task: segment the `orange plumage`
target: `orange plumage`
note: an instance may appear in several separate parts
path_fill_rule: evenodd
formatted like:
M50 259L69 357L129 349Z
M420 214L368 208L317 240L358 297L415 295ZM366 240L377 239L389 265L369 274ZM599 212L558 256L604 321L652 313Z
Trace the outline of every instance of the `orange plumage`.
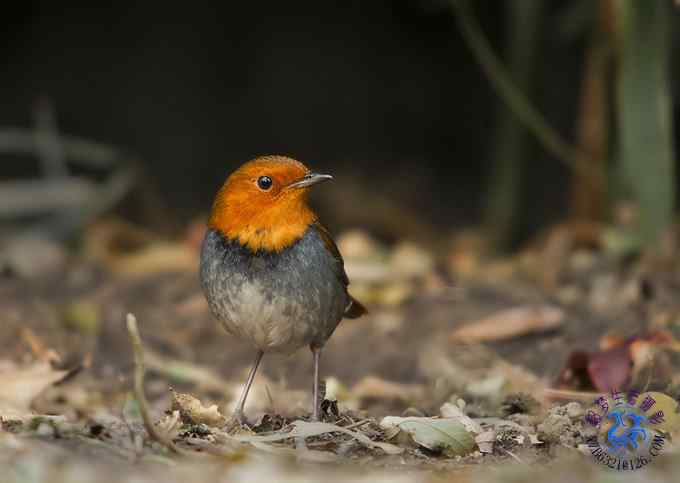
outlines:
M300 238L306 230L316 219L315 213L310 210L306 202L307 189L285 189L288 185L302 178L310 172L303 164L293 159L281 156L263 156L245 164L231 175L217 194L209 221L209 227L219 230L228 238L237 240L243 245L254 251L262 249L273 251L280 251ZM257 184L259 177L266 174L273 182L271 188L265 191L259 188Z

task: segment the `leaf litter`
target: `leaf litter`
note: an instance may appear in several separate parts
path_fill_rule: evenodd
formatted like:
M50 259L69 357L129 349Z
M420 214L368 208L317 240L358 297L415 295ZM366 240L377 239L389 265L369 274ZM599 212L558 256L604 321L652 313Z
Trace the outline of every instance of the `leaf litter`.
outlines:
M649 391L671 395L658 403L670 411L677 396L677 307L667 282L644 272L642 262L633 270L614 272L617 261L584 255L575 248L560 252L560 258L526 252L515 261L487 261L482 253L457 252L448 275L426 253L407 243L396 251L372 242L356 247L357 258L348 257L348 270L356 270L356 290L365 292L377 307L369 322L342 324L328 353L329 391L324 422L307 421L308 396L297 377L309 368L298 357L282 362L282 370L263 373L248 412L255 422L245 427L230 426L228 405L242 382L240 362L247 352L196 321L210 318L195 285L195 247L184 239L176 247L154 246L155 239L140 237L140 250L113 247L95 257L114 273L105 277L82 263L64 278L64 292L35 284L39 296L54 303L17 305L24 287L20 281L3 286L0 295L7 309L2 340L9 349L0 364L9 383L0 385L1 412L0 464L11 469L8 482L64 481L187 481L198 478L219 482L229 478L304 481L301 477L329 481L425 481L431 471L445 470L444 478L484 477L478 481L505 481L494 469L501 465L503 474L526 475L527 464L546 463L573 477L576 466L585 482L599 476L586 465L562 464L577 457L586 435L582 413L602 385L596 381L616 378L622 366L626 381L649 382ZM118 362L131 359L120 321L128 307L140 312L149 377L145 384L153 427L182 451L176 455L148 434L137 399L129 393L132 368ZM610 356L586 378L567 363L569 352L597 353L624 347L625 365ZM76 376L62 368L91 356L92 367ZM19 399L5 396L19 373L27 389ZM69 364L46 362L39 355L58 351ZM669 417L668 433L677 434L675 419ZM571 379L558 377L565 367L573 373ZM180 253L176 264L163 261ZM12 344L18 333L25 345ZM380 344L372 350L364 340Z

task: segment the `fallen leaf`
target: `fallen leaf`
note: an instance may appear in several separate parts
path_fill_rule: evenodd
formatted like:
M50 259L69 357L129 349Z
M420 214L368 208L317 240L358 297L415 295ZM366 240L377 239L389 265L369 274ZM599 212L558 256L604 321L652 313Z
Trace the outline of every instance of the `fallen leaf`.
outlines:
M461 408L453 404L446 402L440 409L441 417L455 420L461 423L465 428L469 432L477 434L481 433L482 429L480 424L476 422L464 413Z
M502 340L529 334L554 330L562 325L564 318L564 314L562 310L556 307L546 305L535 307L518 307L502 310L482 319L468 323L453 331L450 336L450 341L470 343Z
M181 431L182 422L179 410L175 410L168 414L156 424L158 430L169 440L173 440L178 437Z
M219 411L216 405L212 405L208 407L204 406L199 399L189 394L178 393L171 389L172 397L172 411L178 411L183 422L187 424L205 424L212 427L216 427L223 426L227 420Z
M385 429L390 429L396 426L401 430L409 434L415 443L429 450L440 452L449 457L466 455L474 449L475 443L473 434L467 431L465 426L460 422L454 419L415 417L402 418L402 417L387 416L380 422L380 426Z
M31 414L31 404L44 390L65 378L71 372L62 370L55 370L48 362L37 362L29 366L23 367L16 367L10 362L4 367L0 366L0 416L4 418L20 418Z
M619 388L627 387L631 377L632 363L628 346L618 347L604 351L591 354L587 366L587 371L593 385L598 391L605 392Z
M340 458L333 453L328 451L312 450L305 447L299 448L293 448L282 446L275 446L270 444L258 442L251 442L252 446L262 451L276 455L282 456L293 457L300 461L319 463L337 462Z
M347 429L330 423L314 422L309 422L298 420L291 423L292 430L286 432L282 431L267 435L231 435L223 434L226 438L238 441L252 443L259 443L274 442L292 438L303 438L312 437L334 432L342 433L352 437L365 446L372 448L377 448L382 450L387 454L400 454L404 450L390 443L378 442L372 440L360 432Z
M612 389L624 389L628 387L632 379L644 369L649 367L656 353L661 350L675 350L680 344L674 339L670 333L663 331L655 331L644 335L638 335L625 339L618 336L609 334L602 337L600 344L601 350L594 352L575 351L571 353L565 366L560 373L557 384L561 388L594 388L600 392L606 392ZM658 375L659 371L658 366L653 368Z
M647 418L652 418L661 411L663 414L658 423L651 425L656 429L670 434L677 433L680 429L680 402L663 393L657 392L647 392L639 395L636 401L644 401L646 397L650 397L654 400L654 404L644 413Z

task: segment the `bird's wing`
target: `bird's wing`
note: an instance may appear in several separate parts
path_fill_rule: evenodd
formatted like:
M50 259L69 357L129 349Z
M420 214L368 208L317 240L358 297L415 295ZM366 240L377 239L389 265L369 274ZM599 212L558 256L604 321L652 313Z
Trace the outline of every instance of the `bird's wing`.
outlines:
M344 268L344 261L332 237L327 229L319 221L315 221L313 226L315 227L321 238L327 250L331 253L337 264L337 271L338 277L346 288L350 283ZM367 309L359 302L350 295L348 294L350 301L345 312L344 317L349 318L356 318L367 313Z

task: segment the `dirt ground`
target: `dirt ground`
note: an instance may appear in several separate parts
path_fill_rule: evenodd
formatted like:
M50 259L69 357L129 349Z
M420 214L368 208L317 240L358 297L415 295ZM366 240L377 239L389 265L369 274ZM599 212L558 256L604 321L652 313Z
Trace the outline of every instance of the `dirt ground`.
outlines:
M0 386L0 461L7 472L3 482L141 481L313 481L322 477L330 481L523 481L535 473L559 481L616 481L618 472L603 467L579 450L587 438L582 419L587 407L608 382L623 380L625 385L676 396L680 305L674 295L680 282L674 259L613 256L601 247L582 249L573 243L555 253L554 242L536 246L511 259L488 260L471 247L436 256L415 245L382 246L363 233L348 233L340 238L354 295L368 303L369 316L341 323L322 355L322 373L326 381L325 428L308 423L313 358L305 349L290 357L266 356L247 407L250 426L235 429L229 422L230 407L251 363L254 350L226 334L211 317L198 285L196 235L172 242L155 238L120 248L119 239L132 238L127 227L101 225L88 234L109 250L94 253L88 240L60 254L54 268L35 276L8 261L0 287L1 327ZM423 418L435 415L464 424L469 418L480 427L469 450L430 445L396 430L383 420L386 416ZM135 314L143 343L146 368L144 389L153 421L173 447L154 439L142 422L144 414L133 391L134 358L126 320L127 313ZM671 442L649 468L625 476L650 481L670 481L678 465ZM600 361L596 373L579 360ZM564 425L556 429L550 425L560 417ZM186 393L199 400L185 404ZM493 432L485 447L483 436Z

